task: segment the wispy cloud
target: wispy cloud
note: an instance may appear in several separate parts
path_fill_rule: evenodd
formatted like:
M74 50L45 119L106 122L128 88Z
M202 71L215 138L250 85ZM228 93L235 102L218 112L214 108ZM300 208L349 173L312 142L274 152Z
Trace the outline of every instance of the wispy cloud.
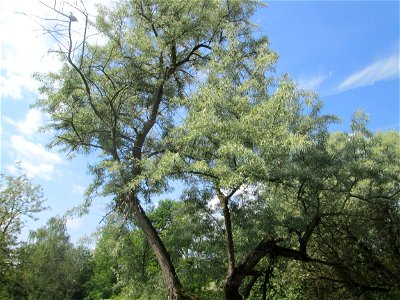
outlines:
M387 57L379 60L352 74L342 81L334 91L334 93L337 93L352 89L375 84L377 82L381 81L394 79L399 77L399 54L397 53Z
M72 189L72 193L75 195L78 195L83 196L86 190L87 189L83 186L79 185L73 185Z
M42 126L44 122L43 121L43 116L41 112L39 110L35 109L30 109L26 114L24 119L20 121L16 121L8 117L4 116L3 119L6 122L15 126L19 132L23 134L24 135L29 136L35 133L36 133L40 126Z
M400 129L400 120L399 122L385 125L378 127L372 129L377 132L380 131L384 131L395 130L399 131Z
M81 218L73 218L71 219L67 219L66 224L68 230L76 230L80 229L83 225L83 222Z
M10 138L10 147L12 151L16 161L19 161L22 169L29 177L34 178L42 178L46 180L51 180L55 172L55 166L63 162L61 158L58 154L49 151L44 148L41 144L37 144L32 142L28 140L23 136L19 135L12 135ZM17 171L14 165L8 167L9 171L13 173Z
M329 78L333 73L334 72L330 72L327 74L321 74L310 77L300 77L296 82L298 86L300 89L311 90L317 90L325 80Z

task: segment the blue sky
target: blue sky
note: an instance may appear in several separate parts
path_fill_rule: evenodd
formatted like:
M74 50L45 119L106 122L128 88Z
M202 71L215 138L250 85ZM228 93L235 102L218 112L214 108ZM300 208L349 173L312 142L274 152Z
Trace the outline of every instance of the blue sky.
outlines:
M392 129L399 130L399 1L273 1L268 3L268 7L258 10L253 19L260 25L260 32L268 34L272 49L279 53L280 58L277 65L277 75L287 73L302 87L316 90L325 104L324 112L337 115L344 120L341 124L334 126L331 130L347 130L354 110L363 109L370 117L370 128L375 131ZM91 180L85 170L90 158L84 157L68 160L65 154L45 148L51 137L48 133L38 133L37 129L46 123L46 116L29 106L35 102L37 85L29 76L34 71L55 71L59 65L54 57L45 55L52 43L34 30L35 25L24 17L11 13L17 11L27 11L41 14L40 6L33 0L1 1L1 83L0 87L1 103L1 173L15 173L14 161L21 161L22 168L32 179L34 183L42 185L50 210L40 214L40 220L28 223L24 236L28 230L43 225L50 216L60 215L83 201L83 192ZM84 235L93 232L106 212L105 207L106 199L96 199L89 215L82 218L71 218L68 222L68 230L74 242ZM91 8L96 1L90 0L88 4Z
M399 129L399 1L270 1L267 8L260 9L253 19L260 24L261 30L269 36L271 47L279 53L280 57L277 68L278 74L288 72L300 85L317 91L325 104L324 112L341 116L344 122L333 129L346 130L353 113L357 109L363 109L370 117L370 128L376 130Z

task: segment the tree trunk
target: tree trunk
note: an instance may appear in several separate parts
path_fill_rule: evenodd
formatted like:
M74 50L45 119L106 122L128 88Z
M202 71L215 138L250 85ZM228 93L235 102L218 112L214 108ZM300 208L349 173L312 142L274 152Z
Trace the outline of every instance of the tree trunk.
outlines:
M243 298L246 299L249 297L252 290L252 289L257 281L260 275L255 275L249 280L251 281L247 284L243 293Z
M232 225L229 207L228 206L229 196L225 196L218 188L217 190L217 195L221 206L223 211L225 230L226 240L227 246L228 268L228 277L234 270L235 266L235 262L234 245L233 238Z
M236 284L231 282L231 280L230 276L228 276L224 283L224 294L225 300L243 300L243 298L241 294L239 292L239 285Z
M239 288L241 284L246 277L250 275L254 268L259 262L262 258L268 255L275 257L285 257L290 258L294 260L307 261L311 260L304 254L299 251L288 248L277 246L275 239L265 239L258 244L247 256L241 263L238 263L231 273L227 276L224 282L224 292L226 300L243 300L243 296L239 292Z
M243 300L242 296L239 292L239 287L241 282L237 282L234 280L236 272L235 265L236 267L235 259L232 226L230 211L228 206L228 202L234 191L226 197L218 187L216 193L223 211L225 230L227 251L228 265L227 276L224 282L224 294L226 300Z
M195 297L185 292L180 282L173 265L170 256L158 234L140 204L139 200L135 194L129 194L127 200L129 211L133 213L133 217L137 224L143 231L159 263L167 286L169 291L170 299L173 300L198 300Z

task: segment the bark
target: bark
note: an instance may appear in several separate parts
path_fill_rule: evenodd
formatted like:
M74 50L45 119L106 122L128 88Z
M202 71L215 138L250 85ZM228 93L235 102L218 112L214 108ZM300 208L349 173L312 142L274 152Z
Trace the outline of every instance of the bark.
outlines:
M156 230L142 208L139 200L135 194L131 194L127 196L126 202L129 204L129 211L133 212L133 217L137 224L143 231L160 265L167 286L169 291L170 299L173 300L199 300L185 291L177 275L168 251L167 251Z
M134 220L143 231L147 239L149 244L153 251L161 268L165 281L169 291L169 296L171 300L197 300L195 297L187 293L183 288L169 254L152 223L141 206L140 201L135 193L133 192L128 194L126 200L128 215L132 214ZM152 105L150 116L148 120L144 125L142 129L138 134L135 141L133 150L134 156L138 161L142 160L142 148L148 134L153 127L156 121L164 89L164 81L162 81L158 87L155 94L154 101ZM135 172L140 173L139 169Z
M262 258L268 255L275 257L285 257L290 258L296 260L307 261L311 260L303 253L299 251L277 245L276 241L272 239L265 239L257 245L257 247L239 264L235 267L232 273L227 276L224 283L224 291L226 300L243 300L243 296L239 292L239 288L245 277L250 275L253 269Z
M253 275L250 280L250 281L247 285L243 293L243 298L246 299L248 298L253 287L257 280L258 280L259 276L257 275Z
M229 200L236 190L233 190L228 196L224 195L220 189L216 187L216 192L223 211L225 230L227 250L228 265L227 276L224 282L224 292L226 300L237 300L243 299L239 292L239 285L229 279L235 272L236 263L235 262L234 246L232 229L232 225L230 211L228 205Z
M267 300L267 288L270 284L270 280L274 269L273 264L273 258L272 258L269 265L266 270L262 287L262 300Z
M231 220L230 211L228 206L229 196L225 196L218 188L217 190L217 195L221 205L223 212L225 229L226 241L227 245L228 267L228 275L232 273L235 267L234 243L233 240L232 225Z
M133 214L133 218L137 224L143 231L156 257L161 268L167 286L169 291L170 300L198 300L184 290L178 277L176 271L169 254L152 223L142 208L135 192L133 192L127 196L126 201L128 205L128 213ZM160 55L160 66L161 72L160 77L162 79L155 91L154 97L150 112L149 119L143 125L142 129L138 133L134 142L133 155L136 160L141 161L143 148L144 144L149 133L156 123L160 108L161 101L164 93L164 84L176 71L178 67L188 62L197 50L206 45L200 44L193 48L191 52L181 62L174 62L174 66L164 67L162 55ZM140 169L137 169L135 173L140 174ZM176 55L176 49L173 49L173 55Z

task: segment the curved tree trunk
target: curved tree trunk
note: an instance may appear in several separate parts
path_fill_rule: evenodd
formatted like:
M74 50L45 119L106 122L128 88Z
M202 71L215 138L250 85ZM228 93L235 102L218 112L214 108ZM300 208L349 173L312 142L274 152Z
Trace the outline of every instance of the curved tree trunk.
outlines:
M140 204L140 202L136 195L130 194L126 200L129 205L128 210L133 213L133 217L139 227L143 230L154 253L159 263L167 286L169 291L170 299L173 300L198 300L197 298L184 291L181 283L177 275L169 254L158 234L156 230L147 216Z

